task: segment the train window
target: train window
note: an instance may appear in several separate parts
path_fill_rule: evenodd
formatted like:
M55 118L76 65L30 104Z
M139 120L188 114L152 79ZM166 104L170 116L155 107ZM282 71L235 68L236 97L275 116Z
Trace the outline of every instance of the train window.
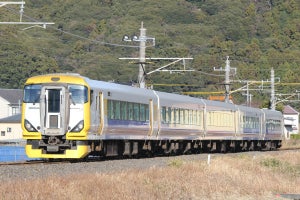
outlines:
M166 112L166 107L162 107L161 112L162 117L161 118L162 123L166 123L166 117L167 119Z
M149 120L149 108L147 104L132 103L130 102L121 101L109 100L108 103L108 117L109 119L122 120L128 120L145 121Z
M133 115L134 117L133 112L133 103L128 102L128 120L133 120Z
M181 124L186 124L187 118L187 110L183 109L182 108L180 113L182 114L180 114L181 120Z
M87 87L80 85L69 85L69 91L71 95L70 98L72 98L72 102L76 103L77 104L82 104L87 102L88 100L88 91Z
M146 103L145 107L146 111L145 109L146 121L149 121L149 107Z
M255 129L259 128L259 119L260 118L256 117L243 116L242 121L243 119L242 127L245 128Z
M280 131L281 129L281 121L279 120L268 119L266 125L267 123L267 130L270 131Z
M142 104L140 104L140 121L146 121L146 105Z
M190 125L194 124L194 110L190 110L189 113L189 123Z
M39 103L40 99L41 87L42 86L37 84L35 85L28 85L24 87L24 97L23 101L26 103Z
M166 121L167 123L171 123L172 120L171 117L172 112L170 111L172 111L171 108L168 107L166 111Z
M191 110L190 113L190 124L192 124L196 125L196 111L195 110Z
M184 110L182 109L178 109L179 111L179 124L184 124L185 123L184 118L185 118L184 114Z
M199 125L199 122L200 112L196 110L193 112L193 124L195 125Z
M208 119L208 125L213 125L212 113L210 112L207 113Z
M56 89L49 89L48 92L48 102L47 104L48 108L48 112L51 113L55 113L60 112L60 90Z
M173 108L170 108L171 112L171 119L170 121L173 125L175 122L175 113Z
M189 124L190 115L189 117L189 115L190 111L186 109L185 111L184 109L184 120L183 118L184 124Z
M115 115L115 119L120 119L120 101L114 101L114 105Z
M174 110L174 123L179 124L180 122L180 112L179 114L180 110L176 108Z
M113 101L109 100L108 103L108 118L110 119L114 119L114 112Z
M139 117L139 104L134 103L133 106L133 119L139 121L140 120Z
M128 108L127 102L123 101L121 101L121 105L120 110L121 114L120 112L121 118L119 119L123 120L127 120L128 118L128 114L127 116L128 112L127 108Z

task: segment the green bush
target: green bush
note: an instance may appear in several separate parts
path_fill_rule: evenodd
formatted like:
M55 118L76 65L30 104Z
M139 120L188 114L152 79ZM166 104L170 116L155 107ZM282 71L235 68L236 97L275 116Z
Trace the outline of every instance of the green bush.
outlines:
M282 165L280 161L281 160L278 160L274 158L267 158L269 159L265 159L261 161L261 165L268 167L274 168L278 167Z
M291 137L291 139L300 139L300 134L292 134Z

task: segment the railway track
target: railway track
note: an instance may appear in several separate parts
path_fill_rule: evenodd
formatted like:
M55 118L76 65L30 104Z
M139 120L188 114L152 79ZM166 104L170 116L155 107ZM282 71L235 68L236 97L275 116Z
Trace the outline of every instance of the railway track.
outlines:
M300 147L296 146L298 147L285 147L271 151L264 150L260 151L247 151L232 153L227 153L207 152L201 153L179 154L158 155L154 156L144 155L140 155L137 157L133 157L131 158L127 156L122 157L116 156L108 157L104 157L90 156L89 158L77 160L62 160L58 159L52 160L47 159L41 160L31 160L16 162L0 162L0 166L7 166L12 165L10 166L16 165L14 166L21 165L32 165L47 164L51 165L52 164L56 164L77 163L83 163L94 162L109 161L118 160L133 159L133 160L137 158L142 159L152 158L159 157L163 158L166 157L170 157L194 155L209 155L209 154L217 156L228 155L232 154L233 155L247 153L253 153L257 152L264 153L281 152L290 151L300 151Z
M10 166L14 165L18 166L16 165L29 165L46 164L57 164L66 163L70 163L70 161L56 161L40 160L26 160L28 161L24 161L10 162L0 162L0 166L6 166L7 164L7 166L11 165Z

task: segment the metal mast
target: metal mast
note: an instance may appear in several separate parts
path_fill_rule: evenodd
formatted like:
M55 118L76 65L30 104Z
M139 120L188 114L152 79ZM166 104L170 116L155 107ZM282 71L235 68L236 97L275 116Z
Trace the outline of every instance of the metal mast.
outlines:
M275 69L271 68L271 97L270 102L271 104L270 108L271 110L275 110L276 101L275 98L275 82L274 84L275 80L274 70Z
M221 71L225 71L225 83L224 81L225 89L225 102L230 102L230 74L231 69L237 70L235 69L237 68L232 68L230 67L230 63L229 56L227 56L225 69L223 70L222 67L218 69L214 68L214 71Z
M138 77L139 87L141 88L145 88L145 60L146 42L146 30L143 26L143 22L141 22L140 34L140 38L139 59L139 72Z
M228 104L229 100L229 94L230 90L229 92L230 88L229 90L230 80L230 65L229 56L227 56L225 71L225 84L224 82L225 86L225 102L227 102Z
M165 71L172 72L178 72L195 71L193 70L187 70L185 69L186 65L185 61L193 59L194 58L162 58L158 57L152 58L146 58L146 45L149 40L153 43L152 44L151 46L155 46L155 38L146 36L146 30L143 25L143 22L141 22L140 34L139 38L138 36L132 36L131 38L127 35L123 35L123 41L130 42L139 42L139 58L120 58L118 59L127 60L137 60L139 61L135 64L139 64L138 83L140 88L144 88L146 87L146 83L145 79L146 75L149 75L155 72ZM146 72L145 68L145 64L147 64L146 60L176 60L172 62L147 73ZM182 61L184 66L184 70L167 70L166 68L170 66L179 62Z

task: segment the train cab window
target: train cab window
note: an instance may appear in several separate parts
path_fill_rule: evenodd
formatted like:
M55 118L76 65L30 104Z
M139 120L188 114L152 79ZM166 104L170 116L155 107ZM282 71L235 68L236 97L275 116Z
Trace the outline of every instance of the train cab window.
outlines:
M39 103L40 99L41 87L42 86L37 84L35 85L28 85L24 87L24 102L27 103Z
M73 103L78 104L82 104L87 102L88 100L88 91L87 87L80 85L70 85L69 87L70 97Z

